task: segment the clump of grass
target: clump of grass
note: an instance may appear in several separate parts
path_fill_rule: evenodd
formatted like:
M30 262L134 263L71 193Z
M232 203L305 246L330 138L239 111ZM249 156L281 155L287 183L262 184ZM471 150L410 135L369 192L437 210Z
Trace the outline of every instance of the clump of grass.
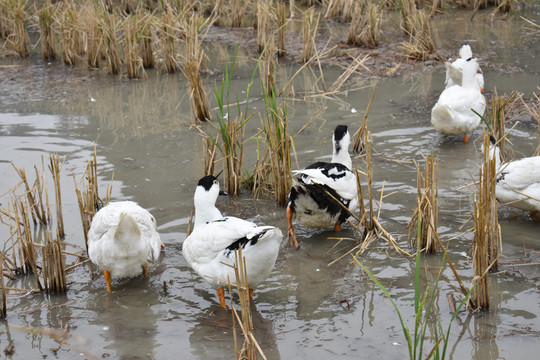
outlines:
M257 22L256 35L256 39L259 52L262 52L265 48L268 41L267 39L269 34L268 33L269 26L270 6L266 1L258 0L256 4L256 9L257 13L256 16Z
M497 214L496 183L497 174L496 163L496 159L489 155L490 143L488 132L484 132L483 141L483 159L479 174L479 180L477 192L475 196L473 217L474 221L474 235L472 251L473 263L475 279L479 282L473 294L474 306L479 309L489 309L489 283L487 273L489 269L498 269L498 249L501 237Z
M339 18L341 22L345 23L351 21L354 16L354 11L355 5L357 5L355 0L331 0L327 2L325 15L323 16L326 18Z
M248 86L246 93L246 99L245 111L243 112L238 101L237 103L237 116L231 115L229 98L231 79L235 67L238 48L237 46L230 69L228 64L226 65L221 84L219 89L215 85L214 94L218 106L217 121L218 121L217 130L218 134L214 137L210 137L211 141L216 145L223 158L225 173L225 185L228 193L232 195L236 195L240 193L242 180L241 179L245 125L252 116L246 116L249 104L250 87L253 81L253 77Z
M47 225L50 218L48 216L43 203L43 188L40 181L41 176L36 167L36 179L33 186L30 186L26 176L25 168L17 168L13 163L12 165L21 179L22 183L24 184L25 190L26 195L29 206L29 211L31 212L34 223L37 223L38 221L43 225Z
M437 227L438 201L438 158L434 158L433 152L428 156L423 156L425 161L423 177L419 165L415 162L417 169L417 190L418 192L416 209L408 225L409 229L409 241L412 245L415 241L418 250L428 253L437 253L437 247L436 237ZM418 236L413 239L413 232ZM418 227L422 228L418 231L414 232Z
M8 47L14 51L21 57L26 57L30 56L29 47L30 40L26 28L26 23L28 19L26 7L27 7L27 0L14 0L7 3L8 14L4 16L5 21L4 22L8 24L6 28L8 29L7 41L6 43Z
M243 0L231 0L230 4L231 10L230 9L231 22L231 26L234 28L241 27L242 25L243 18L250 3L249 1Z
M55 9L50 3L46 3L42 8L37 11L38 21L38 25L40 32L40 39L43 59L54 59L57 57L56 48L56 37L54 25Z
M65 6L58 11L55 17L55 21L59 27L60 41L62 52L62 56L63 62L67 65L72 65L77 63L81 60L84 53L84 45L83 36L81 28L81 17L79 11L73 3L74 2L68 2Z
M116 12L111 12L101 11L100 28L103 38L104 50L104 54L107 61L108 72L114 75L120 74L122 61L119 37L122 22Z
M313 9L309 8L303 13L302 20L302 45L301 60L304 62L308 62L314 54L315 40L316 33L318 29L319 15L315 18Z
M163 12L161 17L158 21L160 26L160 51L163 64L166 72L171 73L176 73L178 66L176 59L175 41L176 37L176 15L172 7L168 6Z
M138 18L135 16L129 16L124 21L124 35L125 39L124 44L124 54L127 74L130 79L139 79L144 71L142 58L139 56L138 45L139 41Z
M514 91L509 95L498 95L496 89L493 97L492 95L490 106L487 117L482 120L487 121L487 125L490 131L490 135L493 136L499 147L500 155L502 161L506 161L506 126L507 114L511 112L516 106L521 96L518 92Z
M289 132L289 125L286 105L278 105L276 100L275 91L271 94L264 94L266 113L266 118L261 120L264 137L268 150L270 184L276 202L282 206L286 205L288 194L290 190L292 181L291 166L291 147L292 139Z
M142 59L142 64L145 69L154 68L155 65L153 43L153 30L151 24L151 17L149 14L145 14L143 11L139 11L139 19L141 28L140 49L140 55Z
M382 32L381 28L382 22L382 11L380 7L374 3L370 2L363 8L363 12L360 6L357 6L354 11L349 32L347 43L352 45L368 47L369 48L375 48L379 44Z
M100 10L97 5L91 6L87 5L84 11L85 16L83 22L85 24L86 32L86 46L87 64L90 69L98 68L101 66L102 52L102 37L99 20L100 18Z
M66 272L65 267L65 262L60 241L60 236L58 233L56 239L51 240L51 233L47 230L45 233L45 244L42 248L42 256L43 264L42 275L44 279L45 291L49 293L65 293L67 290Z
M426 358L445 359L447 349L450 340L449 336L452 325L459 312L466 303L475 287L466 294L453 314L445 331L439 315L437 312L437 306L436 301L438 293L438 285L444 269L444 264L447 259L447 254L445 249L440 269L433 284L428 284L423 294L420 292L420 250L417 250L415 264L415 275L414 310L415 314L414 321L414 328L411 329L407 326L398 306L392 298L391 294L384 286L356 257L355 261L386 296L393 306L397 313L404 336L407 343L409 359L419 359ZM425 351L426 344L429 339L433 339L431 342L432 346ZM421 216L418 223L418 232L421 232ZM426 333L429 328L432 334ZM420 233L416 237L421 237Z
M204 53L199 41L199 28L202 18L195 16L188 21L186 36L187 48L187 59L183 70L185 75L188 80L190 89L190 94L192 110L196 120L203 121L210 120L210 111L208 99L202 81L200 71L204 58Z
M424 61L430 58L435 51L435 47L432 36L430 21L427 13L423 10L418 10L409 16L409 20L404 23L408 24L404 30L409 35L409 40L401 43L400 47L405 57L415 60Z

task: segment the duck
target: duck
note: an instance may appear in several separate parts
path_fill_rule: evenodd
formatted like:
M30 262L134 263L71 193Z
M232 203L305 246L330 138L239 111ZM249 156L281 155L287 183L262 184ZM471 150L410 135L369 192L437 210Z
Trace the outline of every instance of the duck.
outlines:
M495 157L497 174L496 185L496 198L501 204L528 211L531 216L536 215L540 209L540 156L527 157L504 163L501 162L500 151L492 136L490 139L490 155Z
M473 57L472 50L469 44L465 44L460 48L459 53L460 57L454 61L445 63L446 71L446 78L445 80L446 88L456 85L462 85L462 75L463 65L465 64L466 60ZM482 93L484 93L484 78L483 73L480 67L475 75L476 80L479 86Z
M332 226L336 232L340 231L342 225L358 207L357 181L355 174L351 171L352 161L348 150L350 143L350 136L347 125L338 125L334 130L332 138L333 144L333 153L331 162L316 162L301 170L294 170L291 188L288 196L287 205L288 233L288 246L294 246L297 250L299 246L293 226L294 219L303 226L313 228L326 228Z
M148 271L148 265L154 262L159 258L161 250L164 246L160 239L157 229L156 221L153 215L133 201L120 201L110 203L99 210L93 217L88 234L88 254L91 261L103 272L108 292L112 292L111 277L124 278L134 277L142 274L146 275Z
M476 58L468 58L463 66L462 81L462 85L454 85L443 90L438 99L431 112L431 122L436 131L448 135L464 135L464 142L468 143L470 134L477 128L485 111L486 103L485 99L476 80L475 75L479 68Z
M241 249L246 267L248 288L250 297L253 298L253 290L269 276L276 262L283 236L279 228L272 226L259 226L252 222L231 216L223 216L215 204L219 195L225 193L220 190L219 180L211 174L199 179L194 196L195 213L193 230L184 241L182 247L182 254L186 261L196 273L208 282L216 291L219 298L220 307L226 309L224 288L230 283L235 285L236 281L234 268L235 262L235 250Z

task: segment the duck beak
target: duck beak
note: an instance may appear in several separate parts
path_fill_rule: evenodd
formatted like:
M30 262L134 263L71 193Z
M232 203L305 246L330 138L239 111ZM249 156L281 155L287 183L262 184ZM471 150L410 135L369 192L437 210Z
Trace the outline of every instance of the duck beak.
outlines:
M477 73L482 74L483 74L483 71L479 68L477 72Z
M220 190L219 195L229 196L228 195L228 193L222 190Z

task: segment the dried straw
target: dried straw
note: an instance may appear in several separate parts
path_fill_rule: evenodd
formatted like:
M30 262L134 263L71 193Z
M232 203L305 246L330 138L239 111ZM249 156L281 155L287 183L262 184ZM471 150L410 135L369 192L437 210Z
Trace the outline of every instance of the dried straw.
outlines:
M7 7L8 13L5 21L8 25L7 26L9 32L6 43L8 47L15 51L20 57L28 57L30 54L28 46L30 42L27 30L26 29L26 23L28 19L26 12L27 0L16 0L8 2Z
M120 74L122 61L120 49L120 43L119 38L122 21L116 13L117 12L111 12L101 11L100 13L101 17L99 21L99 26L103 37L104 53L108 67L108 72L114 75Z
M415 60L424 61L430 58L435 51L435 47L432 36L430 20L427 13L423 10L415 10L404 24L406 24L403 29L409 36L409 40L401 43L400 47L405 57Z
M144 72L143 61L139 55L138 46L139 33L138 26L138 18L134 16L130 16L124 20L124 34L125 38L124 45L124 54L127 74L130 79L139 79Z
M490 141L488 133L484 131L483 142L483 162L480 168L478 190L474 200L474 211L473 216L474 220L473 259L474 272L475 276L472 283L478 281L478 285L474 288L473 299L476 308L485 309L489 309L489 285L487 273L489 269L497 269L498 265L498 248L501 240L500 227L498 223L497 210L497 202L495 194L497 172L496 165L496 159L489 156Z
M62 159L62 165L60 163L60 159L58 154L50 154L50 162L49 169L52 175L54 184L56 205L57 221L57 229L59 237L63 238L65 234L64 229L63 217L62 210L62 204L60 184L60 173L63 163L66 158Z
M67 285L65 269L65 261L62 252L59 233L55 240L51 240L50 232L47 230L45 233L46 243L42 248L43 270L42 276L44 280L45 287L45 291L49 293L65 293L67 290Z
M56 52L56 42L54 25L54 21L56 9L50 3L46 3L37 13L38 19L38 26L40 33L40 38L42 53L44 59L55 59L57 55Z
M538 127L538 140L539 144L534 154L536 156L540 155L540 86L538 89L537 87L538 93L534 93L534 97L533 102L530 106L526 104L526 103L521 96L521 98L524 105L533 119L537 121Z
M251 360L257 359L257 354L260 354L263 359L267 359L266 358L254 335L254 329L251 311L251 298L250 294L253 290L248 287L247 269L245 259L242 255L242 249L235 250L235 263L234 267L235 273L236 286L238 293L241 311L241 317L232 304L232 295L231 296L231 308L233 320L233 327L238 322L244 336L244 342L242 348L238 350L238 344L236 336L236 330L233 331L234 342L235 344L236 359L242 359ZM231 294L231 284L229 279L229 294Z
M62 51L62 56L63 60L66 65L72 65L81 61L84 50L83 34L81 22L81 17L79 11L76 7L73 2L68 2L60 11L56 13L55 20L60 29L59 31L60 35L60 40Z
M316 32L317 32L320 15L319 14L315 20L314 15L314 9L310 8L303 12L302 21L302 47L301 60L306 63L310 60L314 53L315 41Z
M514 91L509 95L504 94L499 96L496 90L491 100L490 108L488 110L487 120L489 124L490 135L494 137L499 146L500 156L503 162L507 160L506 147L506 128L507 114L516 108L517 103L521 97L521 94L516 91Z
M286 55L285 41L286 35L286 8L285 4L280 2L278 5L278 20L277 27L278 25L277 34L277 56L282 57Z
M435 235L437 227L438 201L438 158L433 156L433 152L428 156L422 155L425 161L424 168L424 176L422 176L420 166L415 162L417 169L417 189L418 193L417 200L417 205L411 220L408 225L409 230L408 239L411 244L416 243L417 249L429 253L437 253L437 244ZM419 222L420 224L420 233L417 232Z

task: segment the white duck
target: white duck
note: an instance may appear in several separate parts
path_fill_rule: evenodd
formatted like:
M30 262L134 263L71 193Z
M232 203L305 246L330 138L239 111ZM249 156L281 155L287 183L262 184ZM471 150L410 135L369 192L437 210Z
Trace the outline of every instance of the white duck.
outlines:
M358 209L358 201L356 181L356 177L351 170L352 161L348 152L350 141L350 136L346 125L338 125L334 131L333 138L333 154L331 162L317 162L301 170L292 171L294 175L298 174L302 176L293 178L291 190L288 197L287 211L288 225L288 245L293 245L298 249L299 245L297 241L292 223L294 217L303 226L315 228L324 228L334 225L334 231L339 231L343 222L350 217L350 213ZM341 204L328 195L327 192L340 201ZM342 203L349 211L343 208Z
M496 194L497 200L503 204L520 209L529 211L531 215L535 215L540 209L540 156L528 157L505 163L501 165L500 152L498 146L495 146L494 138L491 138L491 155L495 156L497 173Z
M468 59L473 57L470 45L466 44L460 48L459 53L460 57L454 61L445 63L446 71L446 81L445 79L446 89L454 85L462 85L462 74L463 66ZM483 74L480 67L475 75L475 77L477 82L479 86L482 93L484 92L484 79Z
M132 201L112 202L101 209L94 215L88 234L88 255L93 263L103 270L108 292L112 292L111 283L111 277L132 277L142 274L146 274L148 270L148 264L158 259L160 251L163 246L156 228L156 219L147 211Z
M481 119L473 110L483 116L486 104L485 99L481 92L475 77L479 67L475 58L469 58L463 66L462 81L462 85L455 85L445 89L441 94L437 102L431 112L431 123L438 132L449 135L465 135L464 142L467 143L469 139L469 135L478 127Z
M206 176L199 180L194 196L195 212L194 230L183 242L182 253L188 264L216 290L219 297L221 307L226 308L224 293L224 287L228 285L228 279L232 285L236 283L235 274L233 267L235 263L235 250L241 247L247 271L248 285L252 297L254 288L268 277L276 262L282 238L282 233L278 228L271 226L258 226L251 222L235 217L223 217L215 205L220 189L218 180L213 176Z

